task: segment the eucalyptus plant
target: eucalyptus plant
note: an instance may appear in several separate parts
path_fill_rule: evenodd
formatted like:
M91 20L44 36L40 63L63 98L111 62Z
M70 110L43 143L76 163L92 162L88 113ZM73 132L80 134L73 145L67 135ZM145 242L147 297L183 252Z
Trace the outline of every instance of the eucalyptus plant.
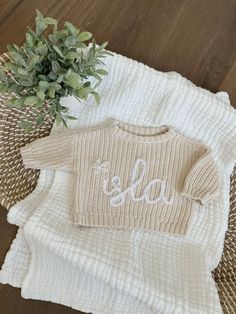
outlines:
M35 122L39 126L43 123L46 114L55 117L57 124L63 123L67 127L66 119L76 119L75 117L68 115L68 108L60 104L60 98L64 96L72 95L76 97L79 101L87 99L90 94L94 96L97 104L99 104L100 98L96 90L103 77L108 72L104 69L105 63L101 60L108 55L113 55L105 49L107 42L97 46L90 32L82 31L78 28L69 22L65 22L63 28L59 30L57 20L50 17L45 17L36 9L37 14L36 19L35 31L28 27L28 31L26 34L26 39L22 46L11 44L7 46L9 60L5 63L0 71L0 92L7 92L13 94L12 98L7 101L8 105L18 108L23 108L30 105L32 109L38 109L43 107L44 111L38 115ZM33 121L23 120L20 125L27 130L31 130ZM93 87L91 81L95 82Z

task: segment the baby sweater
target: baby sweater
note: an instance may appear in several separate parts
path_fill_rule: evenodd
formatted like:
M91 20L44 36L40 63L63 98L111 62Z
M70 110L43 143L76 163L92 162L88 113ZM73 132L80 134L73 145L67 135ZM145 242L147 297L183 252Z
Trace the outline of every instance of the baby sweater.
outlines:
M209 147L184 136L168 126L156 127L139 127L116 121L95 129L76 130L39 139L21 148L22 158L26 168L44 169L55 170L59 169L73 172L75 176L76 187L74 201L74 222L79 225L92 226L136 228L140 228L182 234L186 232L194 208L205 204L213 199L219 192L219 181L218 172Z

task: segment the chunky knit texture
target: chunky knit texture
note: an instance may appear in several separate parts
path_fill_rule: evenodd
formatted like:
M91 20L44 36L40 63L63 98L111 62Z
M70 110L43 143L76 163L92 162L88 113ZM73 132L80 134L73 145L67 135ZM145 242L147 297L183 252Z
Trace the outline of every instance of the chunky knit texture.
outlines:
M75 209L74 220L77 224L87 226L102 226L134 228L143 228L180 234L184 234L189 223L193 207L198 200L203 206L219 193L219 180L217 171L210 148L182 135L170 127L142 128L116 121L97 129L77 132L67 132L61 135L51 136L37 140L21 149L24 163L26 167L31 168L56 170L57 169L71 170L76 174Z
M230 105L228 94L223 92L214 94L193 84L175 72L162 73L132 60L114 53L114 56L106 59L109 74L105 77L98 89L101 99L100 107L95 105L93 97L81 103L71 96L61 100L62 104L70 108L69 115L75 115L78 119L69 122L69 128L95 126L112 117L135 125L146 126L170 125L185 135L207 144L212 148L215 160L218 166L221 180L220 196L211 202L204 208L200 208L194 212L192 223L184 237L160 232L152 232L145 230L122 230L114 228L91 228L75 226L71 221L71 200L73 193L73 177L69 172L42 170L35 191L22 201L12 207L8 215L8 221L19 226L18 236L14 241L7 255L0 274L0 282L21 287L21 293L24 297L51 301L64 304L85 312L100 314L143 314L166 313L211 314L222 313L215 284L210 272L218 263L222 253L229 208L229 177L236 161L236 111ZM55 124L51 133L65 132L63 128L58 129Z

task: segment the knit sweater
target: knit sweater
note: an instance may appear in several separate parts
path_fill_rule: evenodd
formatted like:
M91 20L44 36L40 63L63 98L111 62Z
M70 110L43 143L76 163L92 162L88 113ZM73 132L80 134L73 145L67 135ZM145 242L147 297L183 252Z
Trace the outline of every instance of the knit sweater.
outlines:
M100 128L80 131L67 132L61 135L55 135L40 139L22 148L21 151L24 163L27 168L48 169L61 169L75 172L76 182L74 220L76 224L87 226L107 226L133 228L141 228L184 234L188 225L192 211L198 200L202 206L215 197L218 192L219 184L217 170L212 157L211 149L178 133L174 129L165 126L157 128L138 127L116 121L110 124L104 125Z

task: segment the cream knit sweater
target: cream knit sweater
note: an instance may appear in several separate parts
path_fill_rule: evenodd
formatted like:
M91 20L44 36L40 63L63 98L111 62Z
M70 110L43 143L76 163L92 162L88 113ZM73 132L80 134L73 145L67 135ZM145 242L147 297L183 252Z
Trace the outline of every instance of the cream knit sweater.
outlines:
M203 206L217 195L219 188L219 182L217 170L209 147L192 140L178 133L170 127L149 128L139 127L115 121L99 128L80 131L76 130L59 135L53 135L36 141L21 149L22 156L26 168L47 169L54 170L58 169L71 171L75 173L76 184L74 220L76 224L87 226L107 226L133 228L143 228L181 234L185 233L190 220L193 207L197 205L197 201Z

